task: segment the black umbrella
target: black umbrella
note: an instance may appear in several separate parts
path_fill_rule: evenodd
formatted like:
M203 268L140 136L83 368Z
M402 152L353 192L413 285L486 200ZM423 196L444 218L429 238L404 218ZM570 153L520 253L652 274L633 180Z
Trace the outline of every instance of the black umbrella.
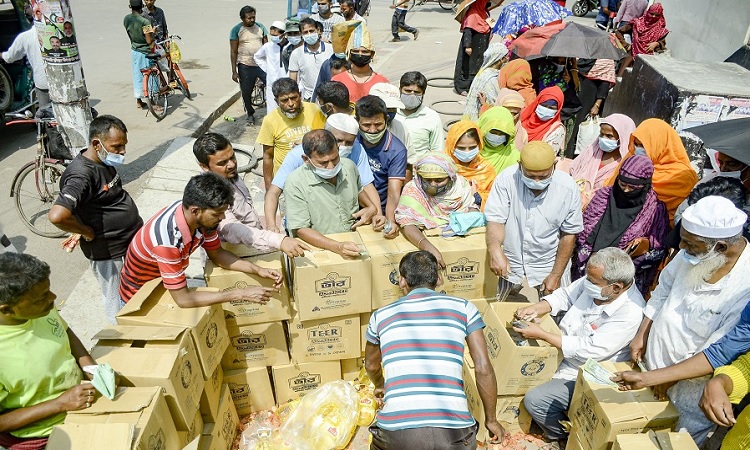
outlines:
M545 57L563 57L593 59L604 59L619 60L625 56L625 52L618 48L614 39L606 32L594 27L585 26L575 22L567 22L563 23L555 23L531 29L514 40L510 47L510 51L527 60Z
M719 152L737 160L747 165L750 165L750 118L742 118L722 121L690 128L685 130L701 139L705 147Z

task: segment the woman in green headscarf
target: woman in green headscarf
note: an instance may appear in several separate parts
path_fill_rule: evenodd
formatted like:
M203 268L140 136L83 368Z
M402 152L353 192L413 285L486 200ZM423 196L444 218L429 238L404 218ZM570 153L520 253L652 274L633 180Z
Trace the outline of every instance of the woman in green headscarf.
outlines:
M483 158L492 164L498 175L504 169L518 162L521 155L514 145L514 139L516 135L516 127L512 115L505 107L499 106L495 106L482 113L479 119L478 124L483 136L484 144L480 154Z

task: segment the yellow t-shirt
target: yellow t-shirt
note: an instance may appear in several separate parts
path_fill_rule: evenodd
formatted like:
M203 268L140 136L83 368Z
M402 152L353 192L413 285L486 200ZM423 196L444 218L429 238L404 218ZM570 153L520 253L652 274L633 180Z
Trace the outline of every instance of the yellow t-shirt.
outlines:
M67 333L67 325L54 307L46 317L30 320L20 325L0 326L0 353L2 360L0 364L0 413L11 410L31 406L57 398L66 390L80 383L82 374L72 354ZM65 412L36 422L10 433L18 438L45 437L50 434L54 426L64 421Z
M260 145L274 147L274 175L286 156L292 148L301 142L304 135L314 129L323 129L326 119L316 104L302 101L302 111L295 119L290 119L283 114L280 107L267 114L262 123L257 140Z

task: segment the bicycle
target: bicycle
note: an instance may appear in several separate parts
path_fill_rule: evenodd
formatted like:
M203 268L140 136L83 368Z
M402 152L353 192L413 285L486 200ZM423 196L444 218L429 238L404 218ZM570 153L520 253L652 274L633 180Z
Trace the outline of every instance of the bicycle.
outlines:
M410 10L417 6L420 6L426 3L434 2L438 3L441 8L445 10L450 10L455 11L461 0L414 0Z
M61 230L49 221L48 213L59 193L59 181L66 167L72 160L62 159L52 153L49 143L50 138L47 131L48 126L57 127L56 118L29 118L9 121L5 125L28 124L37 124L37 153L35 159L26 164L15 174L11 187L10 196L15 198L15 205L18 213L26 226L34 233L41 236L51 238L57 238L65 236L68 232Z
M152 61L152 65L145 69L140 69L144 76L143 81L143 95L147 100L148 109L159 122L166 117L168 110L168 97L174 93L175 88L179 88L188 100L191 96L188 85L177 63L172 60L168 47L172 40L181 38L177 35L172 35L163 41L157 42L157 46L163 46L162 51L145 55L148 59Z

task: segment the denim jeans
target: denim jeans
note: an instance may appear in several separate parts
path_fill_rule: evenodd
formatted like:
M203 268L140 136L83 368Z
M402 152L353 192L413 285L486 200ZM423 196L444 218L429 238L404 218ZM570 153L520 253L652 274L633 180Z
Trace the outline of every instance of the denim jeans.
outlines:
M409 33L413 33L417 31L417 29L406 24L405 22L405 18L408 11L406 10L398 10L398 9L394 11L392 19L392 33L394 37L398 37L399 28Z

